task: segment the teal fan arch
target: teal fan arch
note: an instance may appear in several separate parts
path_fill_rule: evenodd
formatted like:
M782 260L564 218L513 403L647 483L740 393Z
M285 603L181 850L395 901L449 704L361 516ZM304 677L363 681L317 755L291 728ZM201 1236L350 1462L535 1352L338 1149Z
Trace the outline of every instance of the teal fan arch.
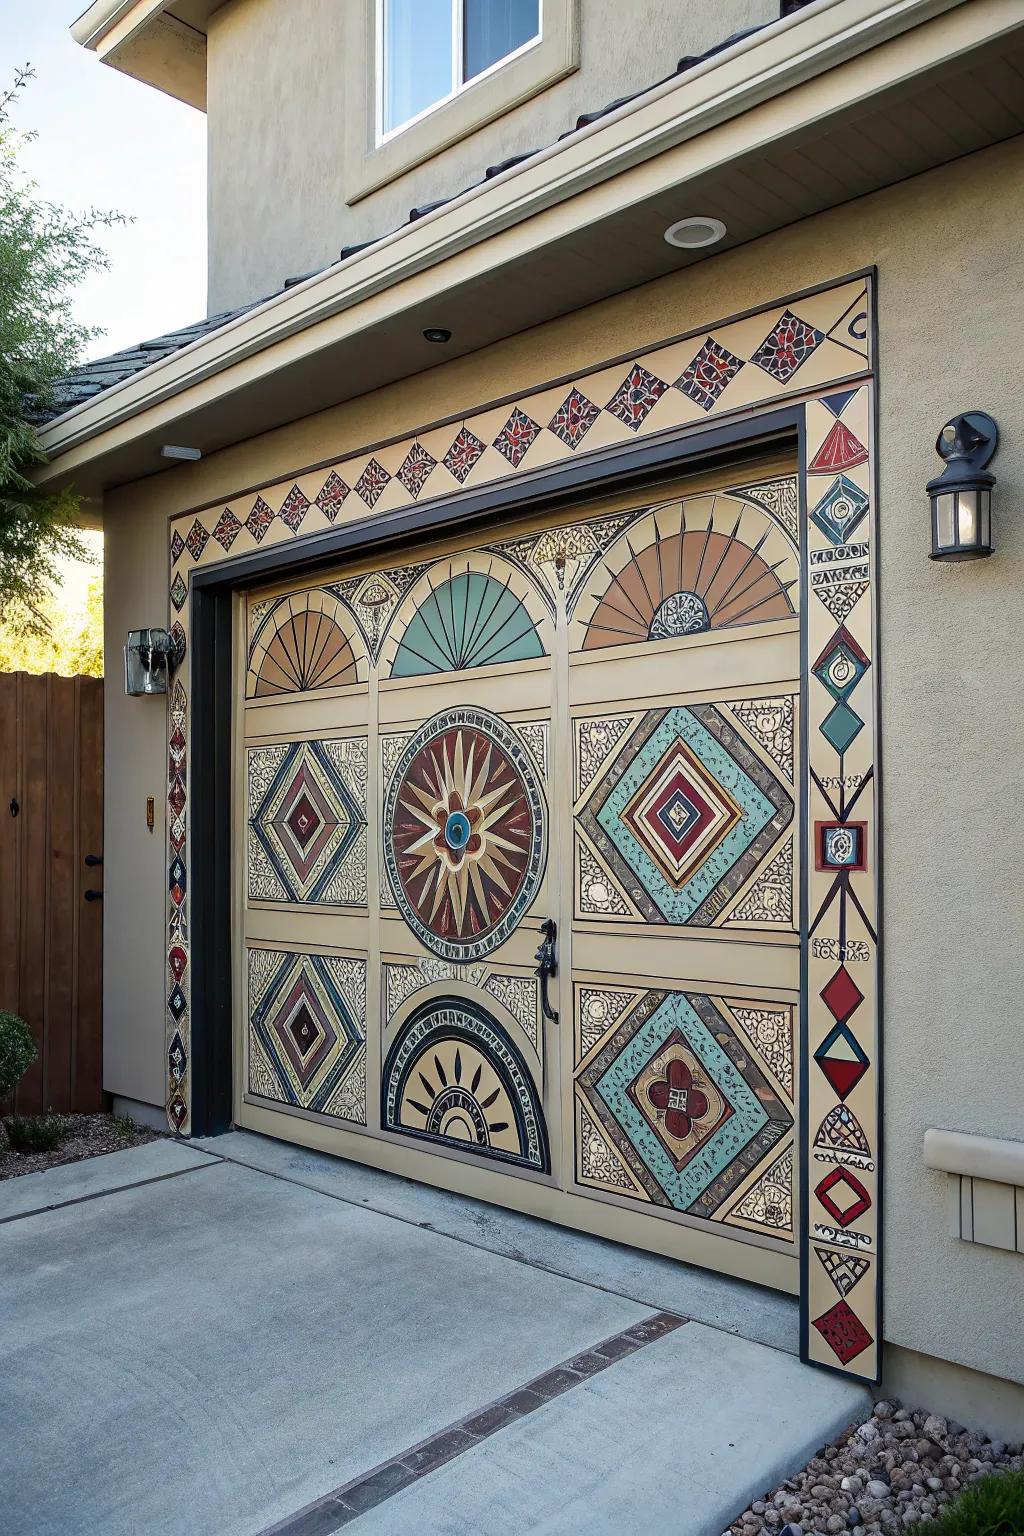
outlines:
M409 623L397 649L391 671L391 677L421 676L543 657L545 653L534 621L520 598L510 590L509 581L504 582L489 573L467 570L432 588Z

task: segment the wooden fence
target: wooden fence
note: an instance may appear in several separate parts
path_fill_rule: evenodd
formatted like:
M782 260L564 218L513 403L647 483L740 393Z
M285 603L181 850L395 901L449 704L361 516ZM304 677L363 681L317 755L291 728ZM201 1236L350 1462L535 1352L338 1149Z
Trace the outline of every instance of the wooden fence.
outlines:
M16 1089L13 1106L19 1113L94 1111L102 1108L102 900L103 780L103 686L101 678L0 674L0 1007L23 1015L33 1031L40 1055Z

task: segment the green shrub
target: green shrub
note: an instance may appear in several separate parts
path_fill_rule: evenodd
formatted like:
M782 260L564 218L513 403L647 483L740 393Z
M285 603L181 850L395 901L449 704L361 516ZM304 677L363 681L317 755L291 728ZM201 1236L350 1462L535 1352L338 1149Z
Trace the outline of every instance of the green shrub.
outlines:
M0 1011L0 1102L13 1091L21 1077L37 1058L38 1053L28 1026L22 1018L12 1012Z
M119 1136L126 1140L131 1140L136 1136L137 1127L130 1115L112 1115L113 1128Z
M945 1508L929 1529L936 1536L1024 1536L1024 1471L1010 1471L983 1477L966 1489Z
M73 1132L74 1121L68 1116L50 1114L41 1116L9 1116L4 1123L11 1146L17 1151L25 1155L53 1150Z

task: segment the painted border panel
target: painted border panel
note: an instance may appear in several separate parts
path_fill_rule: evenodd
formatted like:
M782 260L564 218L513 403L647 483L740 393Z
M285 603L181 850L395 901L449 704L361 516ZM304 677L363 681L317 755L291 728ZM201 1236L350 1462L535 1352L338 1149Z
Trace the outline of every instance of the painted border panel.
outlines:
M191 631L191 572L379 514L453 498L603 450L737 415L753 420L781 402L806 402L801 493L806 519L805 675L808 738L804 862L808 895L801 1114L804 1170L803 1358L853 1377L876 1380L879 1366L879 1048L877 961L878 859L876 732L878 667L875 642L872 544L875 539L873 278L859 276L779 302L561 383L340 461L170 521L169 623L186 645ZM190 666L187 658L169 694L167 1019L165 1036L168 1122L179 1135L191 1131L188 725Z

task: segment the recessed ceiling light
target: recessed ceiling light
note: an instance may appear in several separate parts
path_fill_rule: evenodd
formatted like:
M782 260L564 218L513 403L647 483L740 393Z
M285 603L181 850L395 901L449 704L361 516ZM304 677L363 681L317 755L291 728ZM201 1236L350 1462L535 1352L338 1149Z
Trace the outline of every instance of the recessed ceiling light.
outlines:
M424 339L431 343L440 344L445 344L451 340L452 331L442 327L428 327L423 332Z
M664 236L667 243L682 249L696 249L713 245L721 240L727 232L726 225L719 219L708 216L692 216L677 221L666 230Z

